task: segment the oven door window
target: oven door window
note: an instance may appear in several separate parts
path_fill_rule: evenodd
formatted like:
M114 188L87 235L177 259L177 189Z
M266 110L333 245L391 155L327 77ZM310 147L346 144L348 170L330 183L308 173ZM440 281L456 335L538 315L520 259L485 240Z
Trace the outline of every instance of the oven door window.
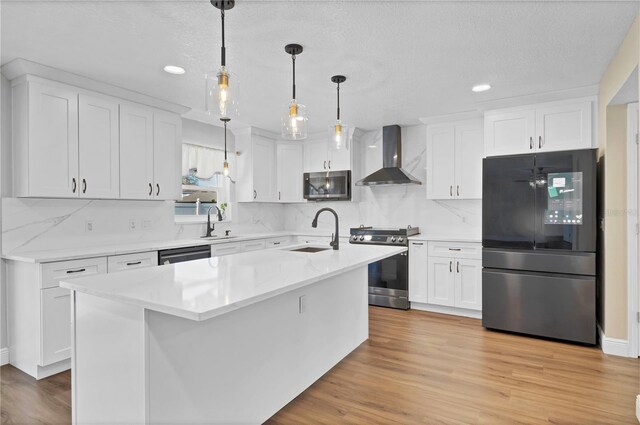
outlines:
M395 290L401 290L406 291L408 286L407 263L407 256L405 252L379 261L374 263L370 264L368 270L369 287L381 288Z

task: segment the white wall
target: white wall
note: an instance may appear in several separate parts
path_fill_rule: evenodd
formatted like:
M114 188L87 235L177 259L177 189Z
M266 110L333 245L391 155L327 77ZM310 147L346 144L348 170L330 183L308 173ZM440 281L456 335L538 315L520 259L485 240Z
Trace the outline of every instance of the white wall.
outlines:
M0 92L0 171L0 192L4 194L6 185L10 185L11 179L10 172L11 168L4 165L11 156L11 152L10 148L11 142L11 98L10 83L4 76L0 76L1 81ZM7 347L7 310L5 305L6 295L6 288L4 270L4 264L0 260L0 348ZM0 221L3 215L2 208L0 205ZM2 248L2 242L0 238L0 251Z
M402 127L403 168L423 183L422 185L397 185L374 187L355 187L354 192L355 202L324 202L287 205L285 209L285 221L287 229L299 231L311 229L311 223L317 210L325 206L335 209L340 218L340 235L349 235L349 227L356 227L361 224L379 227L396 227L419 226L421 233L439 236L481 237L481 200L467 200L433 201L426 199L426 126ZM354 182L382 167L382 130L363 133L357 145L353 146L353 155L362 161L360 175L352 176ZM328 234L334 231L333 215L323 213L319 219L318 229L325 230Z

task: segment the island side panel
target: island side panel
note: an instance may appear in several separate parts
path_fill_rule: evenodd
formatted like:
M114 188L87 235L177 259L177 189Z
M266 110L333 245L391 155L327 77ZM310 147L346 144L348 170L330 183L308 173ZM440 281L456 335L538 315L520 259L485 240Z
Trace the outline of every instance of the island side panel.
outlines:
M254 424L262 423L287 404L368 338L367 265L357 269L202 322L197 322L157 312L148 312L149 362L149 422L153 424L167 423Z
M145 310L142 308L78 292L72 290L72 424L144 424L146 420L146 333Z

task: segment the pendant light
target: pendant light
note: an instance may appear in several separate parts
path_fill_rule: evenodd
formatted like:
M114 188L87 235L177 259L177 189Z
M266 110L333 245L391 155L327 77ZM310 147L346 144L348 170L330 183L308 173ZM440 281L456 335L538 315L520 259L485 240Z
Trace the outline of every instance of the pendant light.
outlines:
M336 123L329 128L329 140L330 146L337 150L349 149L348 143L349 141L349 131L348 126L342 124L340 116L340 84L346 82L346 77L341 75L336 75L330 78L332 82L337 84L337 116Z
M221 58L221 66L218 71L212 71L205 75L206 83L206 96L205 94L206 111L210 114L222 117L238 116L237 102L238 90L238 81L237 77L229 72L226 66L225 27L225 11L233 8L235 4L235 0L211 0L211 4L221 11L222 35Z
M223 174L226 177L230 176L229 175L229 166L227 156L227 124L230 120L230 118L226 117L224 117L220 119L224 124L224 153Z
M287 113L282 119L282 137L293 140L301 140L307 138L307 122L306 107L298 103L296 99L295 68L295 64L296 56L303 52L303 47L298 44L288 44L285 48L286 52L291 55L293 68L293 94L292 99L288 107Z

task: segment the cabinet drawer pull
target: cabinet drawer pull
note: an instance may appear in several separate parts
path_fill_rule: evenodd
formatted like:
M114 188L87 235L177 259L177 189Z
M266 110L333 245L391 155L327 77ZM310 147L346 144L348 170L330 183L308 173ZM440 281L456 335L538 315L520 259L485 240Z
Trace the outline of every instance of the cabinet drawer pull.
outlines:
M160 187L159 184L156 184L157 189L156 194L156 196L159 196L160 191Z
M542 137L540 135L539 138L539 147L540 149L543 145L542 141Z
M449 251L460 251L463 249L459 248L448 248Z
M66 273L69 274L85 272L87 270L84 268L80 269L72 270L67 270Z
M149 183L149 196L152 196L153 191L153 187L151 183Z
M456 262L456 267L457 273L460 273L459 264L459 262Z
M72 178L72 193L75 193L77 188L76 178Z
M127 262L126 265L128 266L139 265L143 262L140 260L139 261L133 262Z
M280 245L281 242L275 242L272 244L276 245Z
M421 243L416 242L412 242L412 245L417 245L421 246L424 244L420 242Z
M86 193L87 187L86 179L83 178L82 180L83 186L82 193Z
M533 137L530 137L530 149L533 149Z
M449 264L450 262L449 267L451 273L452 271L452 263L454 262L450 261Z

